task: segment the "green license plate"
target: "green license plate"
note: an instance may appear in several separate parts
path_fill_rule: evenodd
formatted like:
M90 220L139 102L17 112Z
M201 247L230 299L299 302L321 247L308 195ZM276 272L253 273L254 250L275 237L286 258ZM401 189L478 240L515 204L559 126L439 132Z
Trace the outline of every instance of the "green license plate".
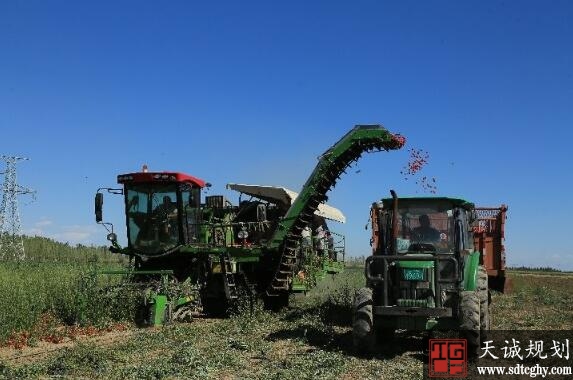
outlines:
M413 281L424 281L425 279L425 270L423 269L416 269L406 268L408 269L404 269L403 276L404 274L404 280Z

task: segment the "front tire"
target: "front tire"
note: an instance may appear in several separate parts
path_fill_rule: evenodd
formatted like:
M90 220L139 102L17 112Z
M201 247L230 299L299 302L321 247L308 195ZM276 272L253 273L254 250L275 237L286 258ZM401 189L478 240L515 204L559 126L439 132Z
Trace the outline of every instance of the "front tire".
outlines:
M468 347L468 353L470 357L476 357L480 346L480 302L479 293L476 291L462 291L460 297L460 328L462 331L462 336L467 339Z
M360 288L355 294L353 313L353 343L355 350L359 353L370 353L373 351L375 344L375 336L373 314L372 310L373 304L372 289L368 288Z
M478 276L477 285L480 302L480 329L482 334L486 331L490 330L491 324L491 315L490 304L491 296L489 291L488 282L488 278L487 271L484 266L480 266L478 272Z

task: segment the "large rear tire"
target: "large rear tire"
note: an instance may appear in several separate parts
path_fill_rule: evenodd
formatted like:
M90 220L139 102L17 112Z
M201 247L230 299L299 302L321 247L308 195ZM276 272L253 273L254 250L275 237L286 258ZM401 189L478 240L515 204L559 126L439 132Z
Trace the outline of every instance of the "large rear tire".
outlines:
M368 288L360 288L355 294L353 312L353 343L355 350L359 353L370 353L374 350L375 342L375 332L372 308L373 304L372 289Z
M490 307L491 295L488 286L488 278L487 271L484 266L480 266L478 270L478 276L477 285L480 302L480 330L483 332L490 330L491 324L491 311Z
M462 291L460 297L460 328L462 331L462 336L467 339L468 347L468 355L471 357L476 357L478 353L480 345L480 302L479 293L476 291Z

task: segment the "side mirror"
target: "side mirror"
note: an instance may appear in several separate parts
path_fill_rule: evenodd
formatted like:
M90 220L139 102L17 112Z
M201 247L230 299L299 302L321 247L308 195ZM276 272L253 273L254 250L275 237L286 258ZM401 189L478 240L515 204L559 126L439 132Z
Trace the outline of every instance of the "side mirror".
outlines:
M102 216L103 200L103 193L96 193L95 198L95 214L96 222L98 223L102 222L103 218Z

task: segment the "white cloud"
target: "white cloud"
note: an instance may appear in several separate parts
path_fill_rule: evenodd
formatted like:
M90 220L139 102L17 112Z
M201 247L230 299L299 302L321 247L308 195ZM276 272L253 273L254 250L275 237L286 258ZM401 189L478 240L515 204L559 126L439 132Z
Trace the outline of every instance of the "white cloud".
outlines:
M34 222L34 226L38 228L46 227L52 225L53 225L53 221L52 221L48 219L43 219L39 221L35 223Z
M68 242L71 244L88 244L92 242L94 237L99 231L99 229L92 225L73 225L71 226L62 226L59 230L54 232L50 234L54 239L59 241Z
M50 234L50 232L46 230L50 228L49 227L53 225L53 221L45 217L37 221L29 228L24 228L23 231L24 234L30 236L46 236Z
M43 229L39 228L31 228L23 230L23 233L28 236L41 236L45 235L45 231Z
M66 242L74 245L77 244L83 244L87 245L92 244L101 237L101 230L95 225L76 225L60 226L56 224L51 220L46 218L34 223L30 228L23 229L23 234L30 236L41 236L50 238L62 242Z

